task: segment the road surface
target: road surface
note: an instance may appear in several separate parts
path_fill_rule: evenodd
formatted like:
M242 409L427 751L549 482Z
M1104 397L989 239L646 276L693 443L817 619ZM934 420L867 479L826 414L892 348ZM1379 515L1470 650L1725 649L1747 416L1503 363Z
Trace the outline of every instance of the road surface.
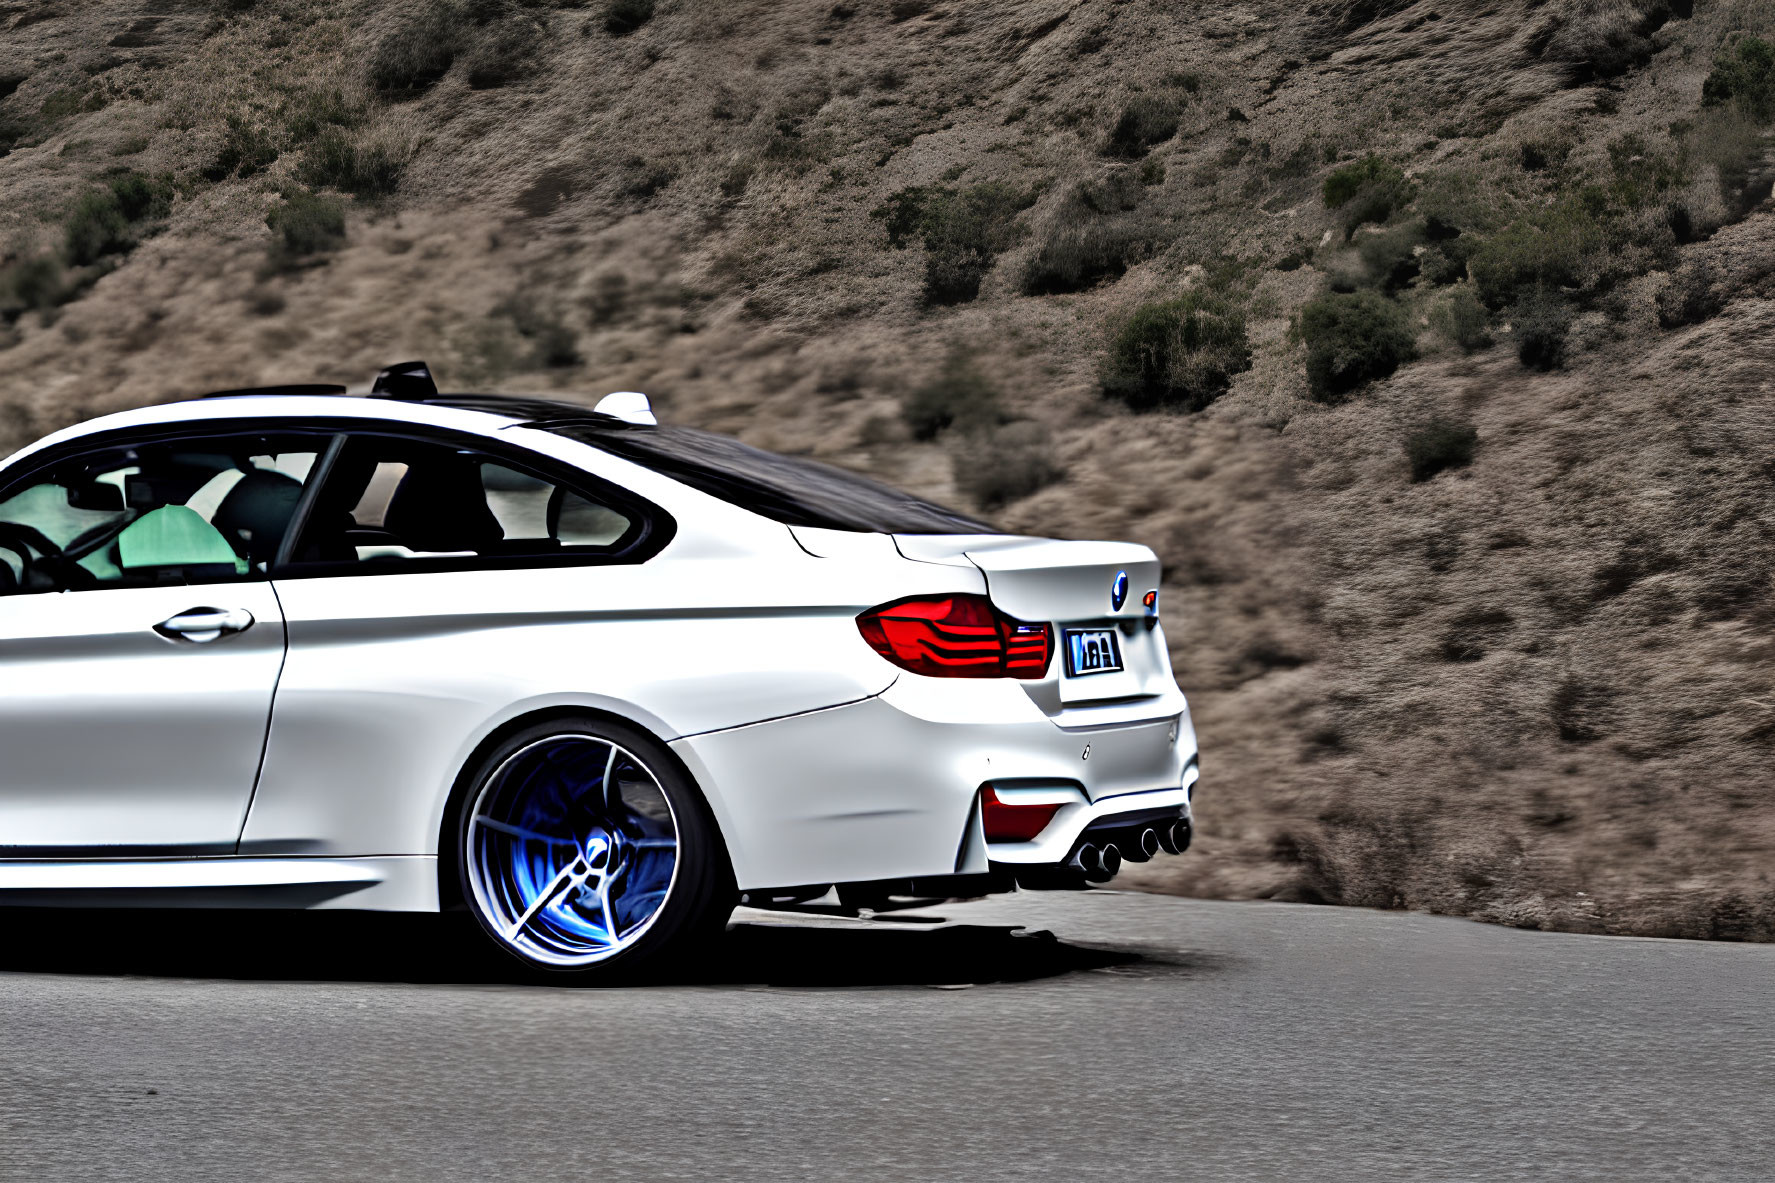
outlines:
M297 914L0 913L0 1177L9 1179L834 1180L1643 1180L1775 1178L1775 948L1544 934L1413 915L1096 892L1005 897L872 924L742 916L699 980L621 989L546 988L513 981L498 961L452 955L456 932L441 918Z

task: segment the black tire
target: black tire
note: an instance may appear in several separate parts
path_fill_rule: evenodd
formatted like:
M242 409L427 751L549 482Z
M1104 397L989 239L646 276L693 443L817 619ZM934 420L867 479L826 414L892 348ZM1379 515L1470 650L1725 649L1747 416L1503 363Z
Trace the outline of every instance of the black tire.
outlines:
M507 735L477 762L458 805L454 839L461 896L488 942L536 974L602 981L629 980L638 974L659 975L690 970L719 938L738 899L725 847L702 795L670 749L637 727L598 715L555 717ZM477 863L471 844L471 824L484 793L502 791L491 783L511 762L556 740L589 739L618 747L642 765L669 804L677 840L675 872L661 902L641 933L626 947L584 964L564 965L540 959L501 934L500 927L477 892L474 881Z

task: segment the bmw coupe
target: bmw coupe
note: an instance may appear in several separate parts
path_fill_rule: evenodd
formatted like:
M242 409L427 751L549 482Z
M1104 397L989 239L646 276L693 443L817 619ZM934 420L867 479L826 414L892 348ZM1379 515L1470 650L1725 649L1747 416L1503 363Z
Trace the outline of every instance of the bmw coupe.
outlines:
M1079 888L1190 841L1197 741L1158 620L1159 563L1143 545L1024 538L832 467L763 452L721 435L658 423L644 395L612 394L594 408L530 398L439 394L422 362L386 369L367 398L330 385L236 391L106 416L53 434L0 462L0 904L469 909L494 945L539 969L600 974L689 952L722 928L735 905L854 911L1022 888Z

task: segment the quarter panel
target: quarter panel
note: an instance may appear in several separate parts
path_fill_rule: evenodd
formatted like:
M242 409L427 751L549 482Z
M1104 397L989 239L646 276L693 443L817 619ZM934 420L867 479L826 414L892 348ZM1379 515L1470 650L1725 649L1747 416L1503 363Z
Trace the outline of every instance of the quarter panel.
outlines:
M728 560L673 558L678 542L646 565L333 577L278 581L291 639L260 785L243 837L243 849L254 853L305 852L347 855L434 854L445 802L458 773L482 739L506 722L548 707L581 707L623 716L664 740L855 702L885 690L898 672L865 645L853 621L860 608L903 594L908 571L923 589L946 581L912 564L859 566L808 557L783 532L781 553ZM728 823L720 784L703 783L719 822ZM956 572L946 582L977 590L979 576Z

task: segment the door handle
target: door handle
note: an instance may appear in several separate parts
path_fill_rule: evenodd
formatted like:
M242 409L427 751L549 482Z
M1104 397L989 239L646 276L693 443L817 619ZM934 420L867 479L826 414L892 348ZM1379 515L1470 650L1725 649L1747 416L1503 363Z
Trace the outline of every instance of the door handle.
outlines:
M222 609L207 607L199 607L187 610L153 627L155 632L170 639L202 644L211 642L223 636L239 633L252 626L256 619L246 609Z

